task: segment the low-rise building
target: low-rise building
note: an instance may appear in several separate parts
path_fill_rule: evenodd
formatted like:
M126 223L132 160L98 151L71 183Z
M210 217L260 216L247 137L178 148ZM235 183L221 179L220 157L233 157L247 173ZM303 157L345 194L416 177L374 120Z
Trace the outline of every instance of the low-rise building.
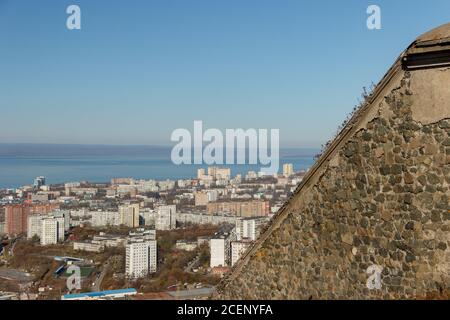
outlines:
M177 241L176 242L176 249L180 250L191 251L195 250L196 249L198 244L197 241L189 241L183 240L179 240Z
M103 244L99 243L95 243L87 241L77 241L73 243L73 249L76 250L91 252L101 252L103 251L105 247Z
M48 193L44 192L37 192L39 193L32 194L31 197L31 201L34 202L40 202L45 203L49 201L50 199L50 197Z
M103 245L105 247L121 247L125 246L127 238L123 236L109 235L102 233L101 233L98 235L93 236L93 238L92 243L97 244Z
M61 300L101 300L118 299L122 299L127 297L137 295L137 290L133 288L128 288L130 289L125 289L111 290L96 292L91 292L72 294L68 294L61 296Z
M197 239L197 246L200 246L206 243L209 245L209 239L210 241L209 237L205 236L199 236Z

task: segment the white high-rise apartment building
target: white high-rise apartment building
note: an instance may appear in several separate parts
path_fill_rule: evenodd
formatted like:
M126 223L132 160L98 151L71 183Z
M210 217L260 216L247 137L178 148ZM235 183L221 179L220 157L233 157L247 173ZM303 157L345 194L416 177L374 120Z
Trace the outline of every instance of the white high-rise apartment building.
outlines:
M146 276L151 273L155 273L157 269L157 241L144 236L145 237L134 238L130 238L126 246L126 275L130 278L141 278Z
M64 240L64 217L43 217L41 221L41 232L40 241L41 245L48 245L55 244L59 242Z
M247 220L243 220L243 238L247 238L253 241L255 241L259 236L259 229L262 224L263 220L261 219L251 219Z
M27 234L27 238L30 239L34 237L35 235L39 237L41 236L42 222L43 215L35 214L29 216L28 219Z
M223 267L230 266L231 262L231 242L236 240L235 227L232 225L223 225L219 231L211 238L210 243L210 251L211 255L210 260L210 267L212 268L221 266Z
M235 264L245 252L251 244L252 242L249 240L245 240L241 241L235 241L231 242L231 265L234 266Z
M65 235L66 221L64 217L56 217L53 219L56 219L58 224L58 228L57 241L59 242L63 242L65 239Z
M236 220L236 228L237 240L239 241L243 239L249 239L253 241L257 240L260 234L262 228L269 220L265 217L252 217L248 218L240 218Z
M160 206L158 207L156 216L155 220L155 224L156 230L171 230L176 228L176 205L163 205L165 206Z
M70 228L70 213L67 211L57 211L48 215L42 214L36 214L28 216L28 223L27 238L30 239L37 235L40 239L42 245L54 244L61 241L64 241L65 232Z
M64 220L64 229L65 231L69 231L70 227L70 211L60 210L52 213L53 216L59 218L63 218Z
M210 252L211 256L210 261L210 266L211 268L219 266L227 266L226 257L226 252L229 248L228 249L226 245L226 241L227 240L218 238L216 239L211 239L210 242Z
M119 212L111 211L92 211L91 213L90 211L91 219L91 225L94 227L115 226L119 226L121 223L121 216Z

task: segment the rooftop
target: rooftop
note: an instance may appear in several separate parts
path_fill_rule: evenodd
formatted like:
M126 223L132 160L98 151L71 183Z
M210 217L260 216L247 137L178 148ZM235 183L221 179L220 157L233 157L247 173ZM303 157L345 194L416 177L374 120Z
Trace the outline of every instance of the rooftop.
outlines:
M446 42L450 42L450 23L447 23L429 31L423 34L416 39L416 42L421 43L432 42L436 43L437 42L441 43Z
M414 41L406 51L403 58L404 62L409 69L424 67L441 67L450 65L450 22L421 35Z
M225 225L221 225L218 231L216 232L212 238L213 239L221 239L225 238L232 232L235 227L234 225L230 224L223 224Z
M132 288L126 288L128 289L109 290L97 292L92 292L73 294L69 294L63 295L62 299L64 300L69 299L90 298L94 298L103 297L114 295L133 294L137 293L136 289Z

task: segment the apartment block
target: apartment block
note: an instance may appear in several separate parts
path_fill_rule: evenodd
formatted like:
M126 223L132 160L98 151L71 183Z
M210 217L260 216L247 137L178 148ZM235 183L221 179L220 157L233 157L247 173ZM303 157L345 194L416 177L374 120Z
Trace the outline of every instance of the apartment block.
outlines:
M155 236L155 232L147 232L139 229L138 232L133 234L131 232L126 245L126 276L133 279L145 277L149 274L157 272L157 242L154 238Z
M195 192L194 195L195 202L195 206L205 206L209 203L208 194L205 192L201 191L199 192Z
M254 242L259 236L261 231L264 226L269 220L268 218L265 217L261 218L240 218L236 220L236 230L237 240L248 239Z
M249 240L244 240L240 241L235 241L231 242L231 266L234 266L236 263L242 256L250 246L252 242Z
M41 221L41 234L40 241L41 245L49 245L56 244L59 242L64 240L64 217L43 217Z
M252 200L248 201L226 201L207 203L207 212L210 214L221 213L225 213L232 214L238 217L248 217L267 216L270 212L270 206L269 201L257 200Z
M119 212L115 211L92 211L90 212L89 212L91 216L91 225L94 227L119 226L122 222L121 217L121 215Z
M156 230L168 230L175 229L176 227L176 205L163 205L165 206L160 206L158 207L156 216L155 220L155 224Z
M29 209L29 213L32 214L47 214L59 209L60 209L60 204L58 203L46 203L40 204L42 203L38 203L36 204L24 204L25 207L26 205Z
M213 177L214 180L230 180L231 174L231 169L229 168L209 167L208 168L208 175Z
M64 231L69 231L71 223L71 220L70 211L60 210L58 210L53 212L50 214L56 218L62 218L64 221Z
M210 268L219 267L225 267L231 265L231 243L236 240L235 226L231 225L223 225L217 233L211 238L210 243L210 251L211 255L210 260Z
M41 236L42 224L42 220L43 216L39 214L28 215L27 239L30 239L36 236L40 238Z
M283 176L288 177L292 176L294 173L293 164L291 163L287 163L283 165Z
M121 224L126 226L130 228L135 228L139 227L139 213L140 207L139 203L133 203L131 204L127 204L119 206L119 215L120 213Z
M27 228L28 216L30 213L30 206L24 205L7 205L5 208L5 233L10 235L17 234L23 234L27 232Z

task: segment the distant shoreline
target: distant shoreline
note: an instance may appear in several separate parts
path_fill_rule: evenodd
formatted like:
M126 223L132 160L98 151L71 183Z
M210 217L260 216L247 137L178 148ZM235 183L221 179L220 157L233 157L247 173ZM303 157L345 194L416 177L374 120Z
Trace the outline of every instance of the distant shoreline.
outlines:
M16 188L32 184L34 178L38 176L46 176L48 184L59 184L73 181L106 182L118 177L129 177L137 179L172 180L196 178L196 169L208 167L205 165L187 165L175 166L170 159L171 146L120 146L74 145L24 144L0 144L0 189ZM293 163L295 171L309 168L314 162L314 155L318 153L320 149L300 148L286 148L280 150L280 168L285 163ZM239 174L245 175L249 170L259 172L261 165L217 165L223 167L231 167L232 176Z

